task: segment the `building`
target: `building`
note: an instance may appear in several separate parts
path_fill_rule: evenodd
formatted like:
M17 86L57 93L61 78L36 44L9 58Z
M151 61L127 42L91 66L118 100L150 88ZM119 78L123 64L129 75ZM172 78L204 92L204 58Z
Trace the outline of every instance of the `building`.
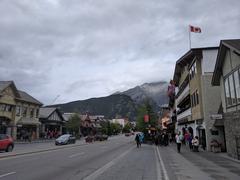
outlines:
M17 89L13 81L0 81L0 133L10 134L14 139L19 139L23 138L26 134L30 135L31 133L32 138L39 138L39 128L40 124L38 116L39 116L39 109L43 104L25 92Z
M124 127L127 123L128 121L125 120L127 119L120 118L118 119L113 119L112 118L111 123L117 123L120 124L124 129Z
M179 59L176 63L174 75L174 81L179 90L176 93L175 99L177 118L177 131L181 131L184 135L186 130L187 131L194 135L199 137L200 144L203 149L211 150L211 141L215 139L219 140L223 145L223 151L224 149L224 130L221 126L218 134L215 130L214 120L211 117L218 114L219 108L221 106L220 89L219 87L215 87L211 85L211 81L215 65L218 47L208 47L206 48L195 48L190 50Z
M39 116L39 120L41 123L40 133L41 137L45 137L47 134L48 133L55 133L55 137L57 134L57 136L62 134L66 132L65 125L65 121L61 113L58 108L54 107L43 107L41 108L40 109Z
M212 84L216 86L220 86L221 94L221 99L222 103L224 124L226 141L226 146L227 152L230 156L235 158L240 159L240 39L236 39L234 40L222 40L220 43L219 51L217 55L217 59L212 80Z

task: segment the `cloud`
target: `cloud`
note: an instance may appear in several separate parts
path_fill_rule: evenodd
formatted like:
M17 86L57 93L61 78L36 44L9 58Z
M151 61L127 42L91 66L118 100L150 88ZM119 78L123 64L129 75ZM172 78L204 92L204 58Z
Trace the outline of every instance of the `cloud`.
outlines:
M104 0L100 1L88 0L70 0L66 1L54 0L33 1L29 0L1 0L0 5L0 64L0 80L14 80L18 88L25 90L46 104L51 103L56 96L60 95L56 103L101 96L108 95L117 91L121 91L146 82L168 80L172 77L176 60L188 50L188 24L202 27L202 34L192 34L192 47L218 46L220 39L239 38L240 20L240 13L238 8L240 4L238 0L223 1L215 0L210 2L206 0L200 1L191 1L187 2L182 0L172 1L154 0L150 1L142 0Z

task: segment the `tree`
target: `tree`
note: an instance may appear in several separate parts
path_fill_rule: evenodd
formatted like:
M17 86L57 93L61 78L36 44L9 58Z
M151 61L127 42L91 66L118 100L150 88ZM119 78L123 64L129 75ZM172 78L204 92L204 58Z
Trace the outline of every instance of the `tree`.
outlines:
M154 113L153 109L148 100L146 100L144 104L138 108L137 115L137 119L136 126L137 130L142 132L147 133L147 129L149 126L152 127L156 127L157 121L157 116L155 112ZM148 115L149 117L149 122L144 122L144 115Z
M74 134L79 135L82 133L80 132L81 118L77 115L79 114L74 114L74 115L70 117L69 121L66 123L66 127L68 131Z

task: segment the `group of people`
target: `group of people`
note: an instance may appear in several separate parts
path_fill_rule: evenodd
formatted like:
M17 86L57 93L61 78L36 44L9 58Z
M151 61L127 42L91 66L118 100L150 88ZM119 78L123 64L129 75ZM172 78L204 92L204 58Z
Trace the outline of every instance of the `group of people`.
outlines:
M178 132L175 137L175 141L177 145L177 150L179 154L181 151L181 147L183 143L189 146L190 150L194 152L199 152L199 140L198 136L193 137L193 136L191 133L187 132L183 135L180 133L182 132ZM157 145L168 146L169 142L171 138L171 137L165 130L164 132L156 134L154 138L155 144ZM137 143L137 148L141 147L141 145L143 142L144 138L144 134L142 133L137 133L135 137L136 145Z
M155 141L155 145L166 146L168 146L169 142L169 138L170 140L169 135L165 130L164 132L160 133L158 133L156 134L154 139Z
M191 134L187 132L183 135L185 136L181 135L181 132L180 132L176 134L175 138L177 145L177 149L180 154L181 148L181 146L184 141L185 143L185 144L189 146L190 150L195 152L199 152L199 140L198 136L193 137L192 134Z

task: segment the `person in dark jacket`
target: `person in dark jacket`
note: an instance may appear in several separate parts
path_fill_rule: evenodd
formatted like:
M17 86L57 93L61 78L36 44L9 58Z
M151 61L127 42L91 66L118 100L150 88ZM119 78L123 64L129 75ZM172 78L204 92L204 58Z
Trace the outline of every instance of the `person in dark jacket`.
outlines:
M140 136L139 134L136 134L135 139L137 146L137 148L141 147Z

